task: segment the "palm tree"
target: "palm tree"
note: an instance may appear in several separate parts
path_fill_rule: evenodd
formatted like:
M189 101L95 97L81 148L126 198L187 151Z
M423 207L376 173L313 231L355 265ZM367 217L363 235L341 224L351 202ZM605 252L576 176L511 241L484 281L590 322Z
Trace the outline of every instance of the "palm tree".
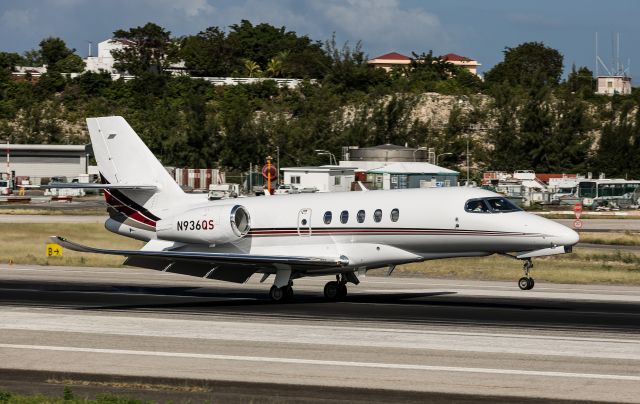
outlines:
M247 59L244 62L244 66L246 74L250 77L255 77L260 76L262 72L260 67L259 64L254 61Z
M283 64L282 60L277 57L273 57L275 58L271 58L267 65L266 73L267 73L269 77L274 77L272 78L280 77L282 76Z

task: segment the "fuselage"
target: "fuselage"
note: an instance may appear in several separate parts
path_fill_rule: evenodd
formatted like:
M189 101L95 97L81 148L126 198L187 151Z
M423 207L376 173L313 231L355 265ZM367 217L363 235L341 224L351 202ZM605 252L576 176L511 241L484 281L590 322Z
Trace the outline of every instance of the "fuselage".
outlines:
M442 188L315 194L298 194L208 201L187 197L162 214L173 217L180 223L181 215L205 210L213 206L243 206L250 215L250 229L246 235L231 242L216 244L188 243L177 247L184 250L303 256L348 257L351 266L371 267L430 259L532 251L576 244L579 236L572 230L555 222L520 210L504 212L470 210L469 201L502 197L492 192L476 188L452 187ZM115 228L117 233L129 236L133 233L122 227ZM218 223L230 219L223 214L213 219ZM155 238L153 232L147 232L150 239Z

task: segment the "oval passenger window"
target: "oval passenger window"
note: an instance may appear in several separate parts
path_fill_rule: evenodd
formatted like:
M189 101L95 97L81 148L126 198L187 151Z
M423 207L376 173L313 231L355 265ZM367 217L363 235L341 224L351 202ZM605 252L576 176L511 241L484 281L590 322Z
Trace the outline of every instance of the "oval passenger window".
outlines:
M399 209L395 208L391 211L390 217L392 222L397 222L399 218Z
M341 223L346 224L348 222L349 214L347 210L341 212L340 219Z
M382 218L382 210L380 209L378 209L374 211L374 221L376 222L380 222Z
M330 224L332 220L332 212L330 211L326 211L324 214L323 220L326 225Z

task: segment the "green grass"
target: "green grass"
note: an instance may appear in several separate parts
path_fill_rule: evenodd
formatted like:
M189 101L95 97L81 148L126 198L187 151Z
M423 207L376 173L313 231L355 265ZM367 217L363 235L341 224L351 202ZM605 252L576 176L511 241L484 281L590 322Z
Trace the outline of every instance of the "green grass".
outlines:
M640 245L640 233L625 231L626 232L617 233L584 232L580 233L580 242L585 243L611 245L635 246Z
M0 252L0 262L7 263L11 261L16 264L58 265L81 266L121 266L124 257L98 254L79 253L65 249L62 257L47 257L45 245L48 241L48 236L55 235L63 236L69 240L92 246L111 249L138 249L144 246L143 242L117 235L106 230L102 224L96 223L24 223L18 224L0 223L0 234L2 234L2 248Z
M615 284L640 285L640 255L616 250L605 251L599 250L581 250L578 252L554 256L535 258L532 276L537 280L555 283L599 284ZM464 258L436 260L399 266L393 274L403 276L424 276L438 278L488 280L515 280L522 276L522 262L507 257L495 255L481 258Z
M145 401L124 396L109 394L99 394L93 399L76 396L70 388L65 387L61 396L57 397L53 396L47 396L39 394L35 395L28 395L16 394L0 390L0 404L37 404L41 403L54 404L135 404L152 403L149 401Z

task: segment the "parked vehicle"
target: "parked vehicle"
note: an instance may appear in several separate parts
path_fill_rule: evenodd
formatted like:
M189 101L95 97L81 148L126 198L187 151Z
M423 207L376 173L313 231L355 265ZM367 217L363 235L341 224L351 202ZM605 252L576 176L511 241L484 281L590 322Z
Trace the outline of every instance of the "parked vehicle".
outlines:
M280 184L276 189L274 193L275 194L294 194L299 193L299 190L295 186L287 184Z

